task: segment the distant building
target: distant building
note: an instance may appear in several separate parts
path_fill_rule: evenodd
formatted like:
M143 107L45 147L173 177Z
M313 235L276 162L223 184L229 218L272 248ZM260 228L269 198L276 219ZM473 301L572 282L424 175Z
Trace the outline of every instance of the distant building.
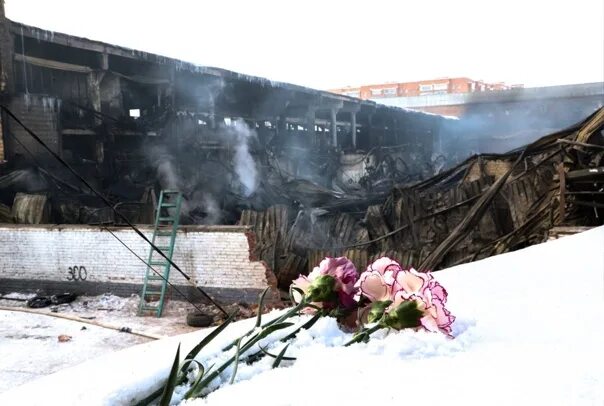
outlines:
M574 124L582 120L604 105L604 82L526 88L521 85L510 85L502 83L487 83L466 78L445 78L415 82L393 83L333 89L332 92L377 102L388 106L459 118L459 122L453 124L437 149L452 150L458 144L466 147L471 144L475 152L504 152L521 146L536 139L544 134L556 131Z
M443 94L468 93L499 90L505 90L524 86L522 85L509 85L502 82L494 83L487 83L483 81L478 81L467 78L438 78L440 79L426 80L413 82L391 83L368 85L357 87L348 87L329 90L332 92L362 99L377 99L420 96Z
M477 152L501 153L519 147L535 140L545 134L554 132L577 123L604 105L604 82L525 88L515 88L503 90L464 93L430 94L417 96L369 99L390 106L460 118L454 130L447 132L447 140L443 139L442 150L451 150L457 144L466 148L470 143ZM458 138L453 134L458 131Z

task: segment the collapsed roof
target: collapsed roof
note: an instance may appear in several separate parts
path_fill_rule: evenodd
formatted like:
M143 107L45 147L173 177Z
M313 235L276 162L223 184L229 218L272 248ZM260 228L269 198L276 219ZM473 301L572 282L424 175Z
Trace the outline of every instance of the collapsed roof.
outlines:
M298 274L307 272L325 256L349 256L359 268L384 255L399 259L405 266L415 266L422 270L435 270L513 250L544 241L560 233L577 231L604 223L604 107L582 122L570 128L546 136L520 149L504 154L486 154L474 156L454 167L424 181L393 187L387 197L377 204L367 203L367 209L359 214L339 210L349 198L340 196L340 205L291 212L290 207L276 206L264 212L244 211L240 223L253 225L258 240L256 250L276 271L281 286L286 287Z

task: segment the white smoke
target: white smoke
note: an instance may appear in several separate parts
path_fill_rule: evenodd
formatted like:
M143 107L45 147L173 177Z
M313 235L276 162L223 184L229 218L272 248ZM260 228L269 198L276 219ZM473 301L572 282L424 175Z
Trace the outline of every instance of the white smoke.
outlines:
M176 173L176 169L173 163L170 159L166 159L159 162L157 166L157 174L158 180L162 189L179 190L179 185L178 178Z
M231 128L234 133L235 148L234 163L235 172L244 189L244 195L247 197L254 193L258 185L258 173L256 164L249 150L249 144L252 139L256 137L256 132L248 127L244 120L238 119L232 122Z
M203 224L207 224L212 225L220 223L221 219L221 211L218 203L212 195L208 194L204 194L202 198L201 205L202 209L205 211L206 215L205 219L203 220Z
M180 190L180 183L177 169L172 155L165 146L159 145L148 147L145 148L145 155L150 165L155 167L157 179L161 189Z
M258 168L250 151L252 142L258 134L241 119L232 119L220 126L218 134L223 145L230 147L233 152L231 165L204 161L204 165L197 165L201 162L192 162L191 159L200 159L188 155L184 158L175 156L165 145L147 146L144 151L151 167L155 169L158 182L162 190L168 189L182 191L185 197L182 203L181 210L181 216L191 216L188 220L196 224L219 224L223 219L223 213L221 209L221 201L233 178L237 178L236 187L232 192L249 197L256 191L259 183ZM198 172L202 168L210 169L210 173ZM190 171L191 167L198 169ZM188 161L188 166L183 160Z

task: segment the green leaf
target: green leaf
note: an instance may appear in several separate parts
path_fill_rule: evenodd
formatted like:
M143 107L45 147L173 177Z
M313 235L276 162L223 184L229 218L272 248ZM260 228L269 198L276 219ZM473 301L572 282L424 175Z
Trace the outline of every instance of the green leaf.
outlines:
M244 360L247 365L250 365L258 361L263 358L266 354L261 351L258 351L245 357L245 360Z
M232 348L237 345L237 343L238 339L235 339L225 347L222 348L222 352L224 352L228 351ZM246 337L253 333L255 330L255 328L253 328L251 329L240 338L242 338Z
M276 331L290 326L294 324L288 322L286 323L281 323L269 326L253 337L247 342L243 345L241 352L243 353L247 351L251 348L262 339ZM247 363L251 359L262 358L257 356L261 353L257 352L245 358Z
M210 383L226 369L237 358L238 354L237 354L224 362L221 366L210 374L206 373L206 376L194 387L186 393L185 399L198 396L206 386ZM242 346L239 352L244 353L256 343L273 332L293 325L293 323L278 323L265 328Z
M314 325L318 319L322 316L322 309L316 313L315 314L315 315L304 324L300 327L279 341L284 342L294 338L300 330L304 329L308 329Z
M301 310L308 306L308 305L305 299L303 298L300 303L299 303L295 306L291 308L284 314L278 317L263 325L261 326L264 328L271 326L274 324L279 323L290 318L294 316L299 315L300 310Z
M185 394L183 398L188 399L191 393L192 393L199 383L204 376L206 374L210 373L210 372L214 366L214 364L202 373L198 374L195 379L192 383L189 389Z
M259 349L260 347L262 353L273 358L277 358L277 355L275 355L267 351L265 347L259 346ZM288 361L294 361L298 359L294 357L287 357L283 356L282 359Z
M222 324L217 327L209 334L203 339L189 352L185 358L185 360L178 369L181 375L177 377L176 385L182 384L184 382L186 373L185 374L185 369L203 348L224 330L234 319L236 312L233 312ZM195 382L199 382L199 380L204 376L203 370L203 366L199 363L198 363L202 371L196 378ZM152 394L155 399L157 395Z
M270 288L271 287L267 287L262 293L259 298L258 307L258 313L255 327L260 327L261 323L263 304L266 295Z
M205 369L202 364L198 361L194 359L185 359L181 365L179 369L181 374L182 374L182 379L179 379L180 383L184 382L184 378L186 377L187 373L186 369L187 369L190 364L194 363L198 365L199 370L197 374L198 377L199 375L203 376Z
M364 328L359 332L355 334L351 340L344 344L345 347L349 346L355 343L362 342L368 342L370 338L370 335L379 330L385 327L380 324L379 323L370 328Z
M290 344L288 343L280 352L274 362L273 361L272 367L273 369L278 367L284 358L285 353L288 348Z
M234 382L237 372L240 354L240 346L242 338L241 338L237 340L236 355L235 353L234 367L233 372L230 381L231 386Z
M233 312L226 320L203 339L188 353L185 359L191 359L195 358L200 351L202 349L210 342L228 326L233 320L237 312Z
M287 322L283 322L281 323L275 324L265 328L258 335L254 340L254 344L264 338L271 334L275 331L289 327L293 325L295 323Z
M293 291L297 292L301 295L302 299L303 300L306 295L306 293L301 289L292 285L291 284L289 292L290 300L293 304L297 303L294 298L293 295Z
M173 393L176 383L179 370L180 356L180 343L179 343L174 361L167 381L162 394L159 404L161 406L169 406Z
M187 392L184 397L184 399L188 399L191 397L197 397L209 383L210 383L218 376L235 360L235 355L232 358L225 362L217 369L211 373L209 372L211 368L210 367L202 380L196 381Z

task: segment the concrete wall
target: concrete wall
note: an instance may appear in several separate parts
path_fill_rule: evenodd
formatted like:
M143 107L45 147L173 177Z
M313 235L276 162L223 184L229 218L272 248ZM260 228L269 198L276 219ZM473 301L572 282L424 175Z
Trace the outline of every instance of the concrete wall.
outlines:
M4 146L3 127L3 122L1 116L0 119L0 163L1 163L5 160L4 156Z
M61 139L59 133L58 114L60 102L54 98L42 95L28 94L22 94L12 98L10 105L10 110L51 148L54 152L61 153ZM6 136L5 157L6 160L11 160L15 154L21 154L25 160L31 161L32 159L30 152L36 155L36 159L41 161L53 159L23 128L12 119L9 118L5 124L8 128L4 131L9 131L12 135L19 139L20 144L15 141L12 136ZM25 150L22 144L31 152Z
M108 292L124 296L141 292L146 266L122 245L106 230L90 226L33 226L0 224L0 292L32 290L40 289L47 293L69 291L81 294L97 294ZM230 226L187 226L180 229L177 236L173 261L205 290L217 299L228 303L240 301L256 302L258 293L270 285L277 286L274 274L261 262L251 258L253 236L246 227ZM148 244L132 231L113 227L112 232L146 261L148 256ZM202 299L176 270L171 269L170 280L194 299ZM78 270L85 267L85 277L74 281L71 271ZM150 238L152 231L149 227L140 229ZM172 292L172 299L183 300L176 292Z

